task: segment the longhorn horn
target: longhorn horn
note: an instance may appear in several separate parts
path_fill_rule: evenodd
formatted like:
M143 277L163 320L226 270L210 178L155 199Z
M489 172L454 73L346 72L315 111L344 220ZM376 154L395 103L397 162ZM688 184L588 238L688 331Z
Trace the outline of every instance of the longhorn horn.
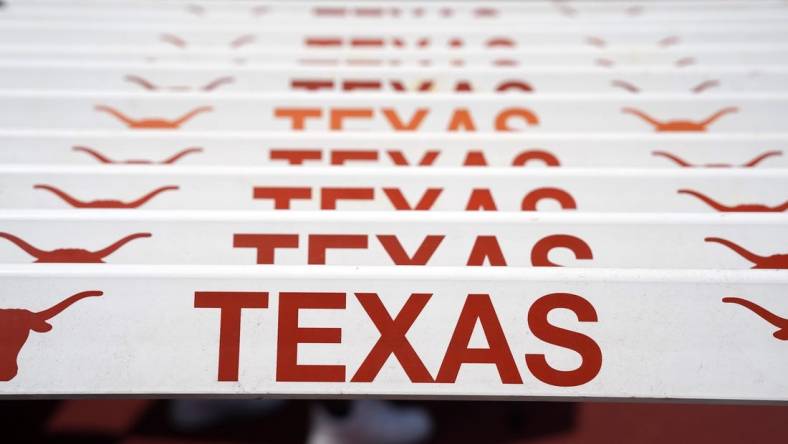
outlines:
M787 210L788 210L788 201L787 201L782 204L773 208L773 211L776 212L783 212Z
M760 256L747 250L743 247L731 241L722 238L714 237L708 237L703 240L709 242L718 243L725 246L729 248L747 260L755 264L762 260L766 258L764 256Z
M159 88L149 81L139 76L135 75L126 75L124 79L128 82L137 84L148 90L156 90Z
M213 111L213 107L209 106L203 106L194 109L188 112L179 118L172 122L176 127L179 126L188 120L201 113Z
M611 84L613 87L617 87L622 88L632 93L639 93L640 89L636 86L629 82L622 80L615 79L617 80L611 80Z
M202 89L205 91L212 91L217 87L223 84L232 83L235 81L234 77L228 76L224 76L226 77L221 77L214 80L205 85Z
M165 33L160 35L160 40L164 42L169 43L177 47L182 48L186 47L187 45L186 41L176 35L169 33Z
M726 297L721 300L725 303L732 303L740 305L752 311L766 321L779 329L778 331L773 334L776 338L783 340L788 340L788 319L780 317L757 304L745 299L736 297Z
M161 164L172 164L174 163L183 157L189 154L195 153L199 153L203 152L203 149L198 147L190 147L183 150L162 161Z
M677 164L683 167L690 167L694 166L679 157L668 152L662 151L653 151L651 155L658 156L667 158L671 160Z
M709 88L716 87L720 85L719 81L715 79L716 80L707 80L702 82L691 89L694 93L700 93L705 90Z
M112 160L101 153L89 147L83 146L73 146L72 149L74 151L83 152L93 157L102 163L109 164L116 163Z
M65 192L59 189L49 185L39 184L34 185L34 189L42 189L50 192L54 194L72 206L77 208L84 207L85 203L71 196Z
M710 116L706 119L700 122L700 125L704 127L712 123L716 120L725 115L730 113L734 113L738 112L738 107L728 107L720 110Z
M755 166L764 160L770 157L776 156L780 156L784 153L782 151L772 150L773 151L768 151L754 158L750 161L743 165L746 167L753 167Z
M680 194L688 194L694 196L713 208L719 211L726 211L730 210L730 208L722 204L699 192L693 190L683 189L676 191Z
M50 319L57 315L79 300L89 297L97 297L103 295L103 291L91 290L93 291L85 291L75 294L46 310L36 313L40 318L40 319L45 321Z
M632 114L636 116L649 123L655 127L659 127L662 123L645 113L637 109L629 107L622 108L622 112L628 114Z
M103 249L93 252L102 259L106 256L114 252L127 243L136 239L143 238L148 238L153 235L150 233L136 233L124 237Z
M136 121L128 117L119 111L111 107L104 105L97 105L93 108L97 111L107 113L115 117L130 126L136 124Z
M9 233L4 232L0 232L0 237L8 240L13 243L21 249L32 256L37 258L37 259L46 254L47 252L39 249L26 242L26 241L16 236Z
M129 208L135 208L140 206L148 201L157 195L163 192L173 190L177 190L180 188L177 186L165 186L156 189L152 191L133 201L129 202L126 206Z

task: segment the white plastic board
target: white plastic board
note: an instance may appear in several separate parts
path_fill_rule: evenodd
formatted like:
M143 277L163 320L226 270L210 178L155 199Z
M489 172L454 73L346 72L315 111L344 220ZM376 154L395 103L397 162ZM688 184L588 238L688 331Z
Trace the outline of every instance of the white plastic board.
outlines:
M119 133L114 131L28 131L0 130L0 164L72 165L103 165L112 167L125 164L229 166L281 166L308 167L320 166L355 167L484 167L567 168L578 167L611 168L748 168L767 169L788 167L788 136L781 134L686 134L600 134L596 133L560 134L499 133L495 134L465 133L448 134L378 133L253 133L140 131Z
M293 265L401 266L410 265L430 266L541 267L558 266L592 268L788 269L788 214L714 214L694 215L666 214L641 215L580 213L540 214L395 213L391 214L320 212L167 212L109 210L103 211L17 211L0 213L0 263L62 263L247 265L256 264Z
M104 62L144 62L153 64L179 62L197 63L228 67L241 66L366 67L436 67L462 69L475 66L508 69L514 67L598 67L601 72L620 67L635 66L660 68L696 66L708 67L737 65L735 64L782 67L788 64L788 49L783 43L765 42L754 45L721 45L683 46L674 48L646 47L637 49L622 47L601 50L593 47L544 46L531 50L502 51L482 50L399 50L395 51L326 49L318 51L308 50L239 48L231 51L226 48L195 47L186 51L176 47L142 47L137 45L105 46L90 44L77 46L52 43L41 45L4 45L0 43L0 60L17 61L16 60Z
M613 95L633 95L660 93L683 93L707 96L720 94L785 91L788 87L788 67L746 67L624 68L601 70L597 68L533 68L513 70L490 68L445 69L425 68L400 68L396 70L384 68L257 68L241 66L221 68L183 64L118 63L118 64L29 61L25 62L0 62L0 90L17 90L137 92L204 92L208 93L275 92L291 91L308 93L337 92L359 94L386 92L408 94L455 93L465 95L472 93L525 94L607 93Z
M608 47L633 47L657 49L674 46L714 44L744 46L784 41L788 34L779 21L761 23L722 23L703 26L691 21L680 26L663 24L654 26L634 24L620 28L606 24L575 29L549 24L522 29L519 25L476 30L461 26L445 29L433 27L417 30L406 28L393 29L374 25L357 29L349 29L340 25L325 27L306 22L299 28L292 25L252 26L225 25L203 26L188 26L165 23L135 22L122 19L113 23L102 20L89 21L85 23L12 20L4 23L0 30L0 40L5 44L36 45L56 42L63 45L135 45L152 47L174 47L186 50L195 47L205 46L225 49L229 52L238 48L337 49L452 49L459 51L467 49L494 49L505 51L514 48L524 49L555 45L583 47L598 47L601 53ZM788 17L787 9L782 17Z
M4 106L15 111L0 114L0 129L89 129L267 131L305 132L312 131L485 132L517 131L544 132L652 133L657 132L766 132L782 130L784 123L783 115L788 109L788 93L736 94L710 96L654 94L643 97L598 95L501 96L495 95L473 95L466 98L455 95L434 95L429 97L394 95L365 96L326 95L319 98L296 94L178 94L113 93L7 91L0 93Z
M557 21L569 24L591 20L608 20L640 22L656 20L700 22L723 19L755 20L770 19L785 13L785 6L778 1L766 2L751 1L699 2L674 1L646 2L619 1L558 3L546 1L511 2L425 2L419 5L399 2L376 2L373 6L368 2L321 2L317 4L305 2L215 2L211 1L165 2L43 2L10 0L4 12L8 18L20 17L56 19L80 17L154 19L191 21L197 23L216 20L249 21L265 24L272 22L279 23L283 20L312 20L317 22L336 23L345 20L376 23L415 24L470 22L487 25L521 21Z
M788 208L788 176L781 170L730 169L687 170L626 169L616 170L573 169L513 169L403 168L397 169L289 168L196 167L174 166L165 169L146 166L87 166L83 167L3 166L0 170L0 209L120 208L125 209L296 210L387 211L571 211L594 212L785 212Z
M786 343L786 275L779 271L701 271L424 268L258 267L164 267L122 268L25 265L0 267L0 313L13 336L4 338L0 392L3 396L26 395L255 395L394 396L536 398L635 398L788 402Z

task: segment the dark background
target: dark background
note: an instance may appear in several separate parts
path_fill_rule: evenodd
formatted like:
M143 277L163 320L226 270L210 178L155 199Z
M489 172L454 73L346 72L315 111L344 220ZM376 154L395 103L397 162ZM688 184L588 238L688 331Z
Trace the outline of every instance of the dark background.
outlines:
M436 420L437 434L430 443L441 444L481 443L490 444L536 443L541 444L586 443L636 443L640 444L681 442L742 443L752 444L788 442L788 406L754 406L683 404L524 402L466 402L433 401L419 403L430 410ZM174 430L168 419L169 400L102 400L22 401L0 401L0 443L39 443L206 444L226 443L231 444L302 444L308 429L309 401L292 401L272 414L250 418L236 419L203 430L188 432Z

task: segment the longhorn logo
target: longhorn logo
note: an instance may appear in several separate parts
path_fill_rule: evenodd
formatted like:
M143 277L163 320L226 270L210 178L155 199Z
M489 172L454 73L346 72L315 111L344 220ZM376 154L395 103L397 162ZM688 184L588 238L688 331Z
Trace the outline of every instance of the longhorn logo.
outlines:
M681 189L677 191L680 194L686 194L691 195L699 199L716 210L722 212L782 212L788 209L788 200L782 204L771 207L763 204L741 204L733 206L729 206L722 204L699 192L687 189Z
M53 327L48 321L62 312L76 302L85 298L102 296L104 292L95 290L77 293L48 309L36 313L25 309L0 309L0 381L11 381L18 373L18 355L32 331L43 333L50 331Z
M611 86L624 89L632 93L638 93L642 90L635 85L627 81L621 80L611 80ZM693 92L697 94L711 88L718 87L721 83L717 80L707 80L697 85L690 89Z
M714 163L702 165L694 165L671 153L663 151L653 151L652 155L666 158L672 161L682 167L697 167L720 168L727 168L734 167L734 165L726 163ZM752 168L768 158L775 156L781 156L783 151L768 151L739 166L739 167L746 168Z
M137 165L148 164L158 164L167 165L174 164L182 158L190 154L203 152L203 148L192 147L184 149L173 155L160 161L155 162L151 160L137 159L133 159L122 161L117 161L113 160L94 149L83 146L75 146L71 148L78 152L83 152L93 157L102 164L133 164Z
M150 192L135 200L128 202L123 202L119 200L105 200L83 201L77 199L57 188L49 185L38 184L34 186L34 189L40 189L48 191L56 195L74 208L128 209L140 207L159 194L166 191L174 190L178 190L179 186L166 186L158 188Z
M719 243L731 249L745 259L754 264L751 268L756 269L788 269L788 254L776 254L769 256L760 256L749 251L735 243L725 239L714 237L708 237L704 239L707 242Z
M127 82L136 84L150 91L156 91L164 89L172 91L179 91L177 92L189 91L193 89L197 89L208 92L208 91L212 91L220 86L232 83L235 81L234 77L229 76L221 77L213 80L201 87L195 88L188 86L177 86L161 87L140 76L134 75L128 75L124 78Z
M695 122L687 120L672 120L665 122L661 122L641 111L630 107L626 107L621 110L626 114L632 114L652 125L657 132L705 132L710 124L726 114L738 112L738 108L734 107L730 107L724 108L705 119L699 122Z
M148 238L152 236L151 233L137 233L129 235L102 249L97 251L89 251L85 249L75 248L70 248L58 249L47 251L36 248L17 236L4 232L0 232L0 238L4 238L11 242L27 253L36 258L35 263L104 263L104 258L113 253L129 242L141 238Z
M128 117L119 111L111 107L103 105L94 106L96 111L103 112L111 115L125 124L130 128L135 129L179 129L181 125L199 114L213 111L213 108L209 106L202 106L188 112L179 118L172 120L156 117L152 118L134 119Z
M179 48L185 48L189 45L186 40L176 35L168 33L159 35L160 40L166 43L168 43ZM249 34L245 34L239 36L228 43L228 46L235 49L254 43L256 40L256 36Z
M681 41L680 37L673 35L661 39L655 43L658 48L667 48L679 44ZM604 39L597 36L587 36L585 42L586 44L600 48L605 48L608 46L608 42ZM673 62L674 65L680 67L691 65L697 61L692 57L684 57L678 59ZM595 60L595 64L606 67L612 67L616 65L616 61L608 58L597 57ZM702 84L695 88L699 88L704 89L710 86L717 86L715 85L706 85ZM634 92L628 86L618 85Z
M743 298L733 297L726 297L721 300L725 303L731 303L740 305L750 310L778 329L772 334L776 338L783 341L788 340L788 319L780 317L759 305Z

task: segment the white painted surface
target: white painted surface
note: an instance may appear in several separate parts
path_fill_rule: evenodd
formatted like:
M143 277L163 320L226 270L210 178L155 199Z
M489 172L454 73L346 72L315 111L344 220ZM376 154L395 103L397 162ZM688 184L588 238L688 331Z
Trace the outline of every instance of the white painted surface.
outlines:
M540 168L557 163L557 167L629 168L684 168L682 161L693 168L721 168L723 164L735 168L771 169L788 167L788 136L781 133L701 134L615 134L577 133L531 134L527 132L486 134L478 133L294 133L269 133L140 131L119 133L114 131L28 131L0 130L0 164L72 165L103 165L112 167L129 162L169 163L179 165L225 166L289 166L309 168L314 166L363 167L459 167L478 168L479 159L491 167L507 167Z
M534 49L519 49L515 51L470 50L464 51L440 50L412 50L380 51L377 47L370 50L322 50L318 51L271 48L262 49L242 48L231 50L225 48L193 47L186 51L176 47L143 47L133 44L106 46L96 44L66 45L50 42L44 45L30 45L24 44L0 45L0 60L18 60L99 62L141 62L153 64L179 62L198 63L229 67L242 66L367 67L423 67L462 68L475 66L508 69L515 67L525 68L546 66L553 67L598 67L600 72L607 72L611 67L680 67L690 66L711 67L737 64L782 67L788 63L788 49L780 42L764 42L754 45L700 45L665 48L651 47L636 49L629 47L613 47L602 51L593 47L541 46Z
M724 297L743 297L781 316L786 316L785 291L788 284L782 271L750 271L498 270L479 272L466 269L273 268L183 267L140 268L5 266L0 269L0 302L3 307L41 311L79 291L100 290L105 295L81 300L51 320L52 332L32 333L20 353L16 377L0 384L1 394L173 394L184 393L262 395L330 394L334 395L556 397L578 397L787 401L785 343L771 335L777 329L741 305L721 302ZM385 310L395 317L411 293L433 294L406 335L430 376L448 380L453 372L438 372L468 294L487 294L509 348L519 383L503 384L494 364L462 364L454 383L412 383L397 362L390 358L371 383L277 381L277 364L280 368L279 379L300 379L287 369L288 358L276 351L286 349L288 322L281 322L283 292L334 292L340 294L316 296L315 301L329 301L344 309L300 309L297 322L300 327L341 329L341 343L301 345L296 359L299 364L343 366L340 381L350 380L380 335L354 293L378 293ZM241 311L239 374L218 382L219 308L194 308L196 291L268 292L268 307ZM536 335L526 319L536 300L553 293L572 293L571 305L583 308L582 323L570 309L554 308L547 317L549 323L587 336L599 348L585 347L582 364L578 353L545 342L543 329ZM559 387L537 379L527 365L525 355L545 355L549 367L565 371L587 366L587 376L570 381L574 387ZM459 339L460 347L489 348L478 324L467 342ZM541 300L543 304L561 307L554 297ZM596 373L592 365L601 355L601 366ZM304 299L299 296L283 296L293 302Z
M151 125L183 130L262 131L306 132L311 131L489 132L502 131L545 132L652 133L659 129L667 131L727 133L780 131L784 124L783 114L788 110L788 93L734 94L701 97L684 94L651 94L636 98L595 94L581 95L574 94L522 97L490 95L476 95L467 98L444 94L425 97L388 94L370 98L338 94L315 97L298 94L179 94L107 93L22 91L12 92L0 92L0 99L11 112L0 114L0 127L10 129L70 129L77 130L100 129L150 129ZM629 108L645 113L656 121L651 123L630 112ZM111 115L105 107L119 111L124 117ZM673 122L680 122L678 129L673 127Z
M92 252L101 250L128 236L143 234L102 257L107 264L299 265L316 264L358 266L390 266L394 265L543 267L551 265L590 268L731 269L780 268L776 256L785 254L788 243L787 216L783 214L628 214L560 213L513 214L423 213L401 212L385 214L375 213L307 212L125 211L121 210L65 211L19 211L0 213L0 263L30 263L35 261L84 262L96 260L96 255L80 252L76 256L65 257L51 251L74 248ZM15 236L41 252L28 253L10 241ZM752 254L737 252L722 241L733 242Z
M215 93L292 91L305 93L336 92L363 94L379 92L408 94L455 93L464 97L469 93L528 94L601 93L637 97L641 94L664 93L711 95L734 93L785 91L788 86L788 67L698 67L601 70L597 67L583 68L537 68L504 70L492 68L441 69L427 68L400 68L396 70L376 68L256 68L240 66L223 69L204 65L125 63L107 64L99 63L49 62L28 61L24 62L0 62L0 89L12 91L16 90L136 92L198 92Z
M524 201L534 203L539 211L621 212L716 212L714 208L696 197L679 191L687 190L700 192L735 211L739 205L760 205L762 211L785 212L788 177L780 170L651 170L493 169L345 169L325 168L317 169L214 167L194 167L176 166L163 170L143 166L43 167L7 166L0 169L0 209L67 209L72 205L39 185L56 187L84 203L107 200L117 200L124 204L134 203L145 209L273 210L278 194L282 209L299 210L335 209L345 211L395 211L401 198L400 208L415 208L421 203L432 211L463 211L472 203L474 208L492 208L492 201L498 211L522 211ZM146 201L143 196L166 187ZM549 197L560 194L563 204Z

